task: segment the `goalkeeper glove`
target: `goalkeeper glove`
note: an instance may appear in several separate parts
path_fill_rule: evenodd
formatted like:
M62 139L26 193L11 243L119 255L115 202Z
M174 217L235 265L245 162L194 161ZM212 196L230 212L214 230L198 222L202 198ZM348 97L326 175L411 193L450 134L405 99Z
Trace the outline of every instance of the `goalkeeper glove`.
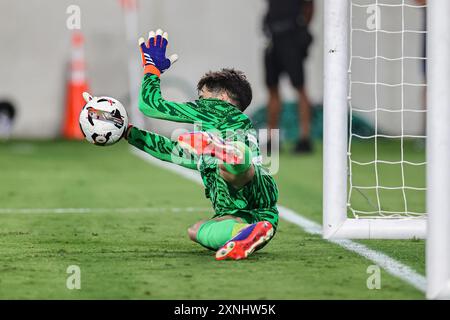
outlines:
M178 55L174 54L167 58L166 55L166 50L168 43L168 34L160 29L159 28L156 32L152 31L149 32L149 38L146 42L143 37L139 38L139 44L142 58L142 62L144 69L144 73L147 74L147 73L154 74L158 76L165 71L178 59Z

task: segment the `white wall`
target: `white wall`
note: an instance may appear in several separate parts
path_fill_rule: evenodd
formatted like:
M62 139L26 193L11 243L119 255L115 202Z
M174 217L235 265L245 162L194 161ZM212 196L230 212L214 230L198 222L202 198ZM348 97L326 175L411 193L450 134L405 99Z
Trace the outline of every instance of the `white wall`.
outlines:
M64 110L66 66L70 53L70 32L66 27L66 8L73 3L81 7L82 30L86 38L86 57L91 89L95 95L110 95L127 101L128 93L127 52L122 12L118 0L0 0L0 41L0 98L11 98L18 108L18 116L13 135L17 137L54 137L58 135ZM150 30L161 27L169 31L171 41L169 51L179 53L180 59L174 67L163 76L163 86L166 90L166 97L181 99L195 97L195 85L198 79L205 71L226 67L235 67L245 71L253 86L255 96L252 109L266 101L263 80L262 52L264 47L264 38L261 31L261 19L266 5L264 0L192 0L188 1L172 0L141 0L139 12L141 34L136 34L136 39ZM311 93L314 100L321 101L321 23L319 2L314 27L316 38L309 67ZM286 88L286 98L292 97L292 91ZM173 84L184 83L181 87ZM136 64L140 63L137 55Z
M0 0L0 98L11 98L18 106L18 119L13 133L14 137L56 137L59 133L64 111L64 100L67 63L70 55L70 32L66 27L66 8L72 4L80 5L82 13L82 30L86 39L86 57L91 90L96 95L110 95L128 103L128 84L127 49L122 11L118 0ZM150 30L160 27L168 31L170 36L169 52L177 52L181 59L163 77L162 84L166 98L185 100L196 96L195 86L199 77L206 71L227 67L239 68L246 73L254 89L254 100L249 112L265 103L266 95L264 87L263 51L265 40L261 30L261 21L266 5L265 0L140 0L139 19L140 34L136 34L136 39ZM323 19L322 14L323 0L317 0L314 19L311 28L315 39L307 63L308 88L313 102L320 103L322 99L322 41ZM362 90L355 95L355 102L364 107L369 105ZM285 99L293 99L294 95L287 81L283 81L283 91ZM386 117L385 130L394 130L398 125ZM412 66L412 78L420 78L420 70ZM370 65L361 67L361 73L370 76ZM399 17L385 15L384 21L395 21ZM419 96L416 92L407 96L417 100ZM414 39L410 45L414 48L418 46ZM136 64L140 63L136 46ZM419 123L413 121L412 126L418 129ZM397 44L398 40L392 40L390 44ZM361 43L362 48L371 48ZM386 75L391 78L397 75Z

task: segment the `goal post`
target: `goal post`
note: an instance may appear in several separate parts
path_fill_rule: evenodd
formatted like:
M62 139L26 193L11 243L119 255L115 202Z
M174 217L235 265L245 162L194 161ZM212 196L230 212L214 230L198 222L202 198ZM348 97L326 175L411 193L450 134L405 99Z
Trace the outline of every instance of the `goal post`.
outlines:
M449 56L450 48L450 0L428 0L427 22L429 34L427 44L428 68L428 88L427 103L428 107L427 130L427 202L428 222L426 252L427 298L432 299L450 299L450 60Z
M347 137L348 113L347 100L348 92L347 87L348 83L348 62L349 58L348 51L348 1L334 1L330 0L324 2L324 103L323 170L323 234L325 238L333 237L347 220L347 155Z
M426 238L426 223L425 214L408 214L407 207L403 216L394 214L386 216L349 217L349 194L348 190L349 178L349 136L349 102L350 98L349 85L351 78L349 66L351 55L351 11L354 4L349 0L340 1L326 0L324 4L324 123L323 158L323 238L390 239ZM375 60L375 83L360 83L373 85L377 96L376 88L379 84L376 76L377 70L376 64L381 54L377 52L372 57L358 57L364 60ZM403 78L404 71L403 58L389 58L381 56L385 60L392 61L401 60L402 79L399 86L403 86L405 82ZM403 192L406 204L405 189L416 189L422 191L426 189L406 186L403 179L403 185L399 187ZM403 148L403 115L402 118L402 134L400 138ZM375 114L382 108L375 104ZM384 188L377 184L374 188L378 194L378 189ZM376 158L373 162L376 166L381 161ZM394 87L398 84L381 84L390 87ZM403 156L400 162L403 171L404 160ZM413 163L413 165L425 165L425 163ZM404 24L403 29L399 33L404 36ZM386 33L398 33L390 31L382 30ZM400 111L403 111L404 105L403 100ZM377 132L374 134L376 147ZM373 1L376 6L383 4ZM360 7L369 7L369 5L358 5ZM378 213L382 211L378 203ZM378 29L373 32L378 35ZM402 88L402 99L404 94ZM392 5L384 4L387 7Z

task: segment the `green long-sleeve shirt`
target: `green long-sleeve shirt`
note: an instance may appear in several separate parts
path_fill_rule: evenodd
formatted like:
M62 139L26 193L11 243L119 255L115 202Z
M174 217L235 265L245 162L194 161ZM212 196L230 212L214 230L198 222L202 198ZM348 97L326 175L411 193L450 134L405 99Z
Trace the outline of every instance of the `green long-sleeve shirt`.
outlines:
M179 103L165 100L162 96L160 88L160 79L155 75L148 74L144 76L139 97L139 108L142 113L149 117L171 121L178 122L195 124L197 130L211 131L213 130L220 134L223 138L233 136L234 139L246 142L255 157L259 157L259 150L257 142L255 130L249 118L234 106L228 102L218 99L200 99L193 102ZM178 144L178 142L152 132L148 132L133 127L128 138L129 143L159 159L176 163L188 168L201 170L201 166L199 167L200 158L195 155L185 152ZM211 163L211 159L203 159L205 164Z
M270 221L276 228L278 221L278 212L276 206L278 191L273 177L267 175L259 164L260 154L255 130L249 118L233 105L225 101L217 99L200 99L193 102L181 103L171 102L164 99L161 94L159 77L152 75L144 75L139 98L139 109L147 116L159 119L194 124L197 130L209 131L213 130L225 139L230 138L244 142L249 146L255 164L255 176L251 183L238 190L231 187L220 175L216 159L210 156L199 156L187 152L179 146L178 141L173 141L167 137L133 127L128 135L128 142L138 148L161 160L176 163L190 169L196 169L200 171L205 188L205 196L211 200L217 216L229 214L238 215L249 223L264 220Z

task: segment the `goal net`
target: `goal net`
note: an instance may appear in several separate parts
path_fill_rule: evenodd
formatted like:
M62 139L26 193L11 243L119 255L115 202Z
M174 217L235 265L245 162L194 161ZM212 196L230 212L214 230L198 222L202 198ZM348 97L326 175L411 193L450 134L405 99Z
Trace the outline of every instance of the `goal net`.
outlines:
M323 237L328 238L426 238L427 298L450 299L450 88L450 0L417 1L413 0L373 0L333 1L325 1L324 60L324 164ZM426 34L426 52L423 48Z
M401 0L354 0L350 2L349 15L350 32L349 47L349 132L348 155L348 212L355 218L366 218L379 219L422 218L426 217L425 208L425 110L425 74L426 70L425 41L425 5L413 0L409 1ZM363 127L351 125L358 120L363 123Z
M325 9L324 142L324 237L365 238L425 238L426 220L425 197L426 193L425 172L426 164L425 155L426 83L425 79L426 65L425 38L426 34L425 5L413 0L352 0L350 1L326 1Z

